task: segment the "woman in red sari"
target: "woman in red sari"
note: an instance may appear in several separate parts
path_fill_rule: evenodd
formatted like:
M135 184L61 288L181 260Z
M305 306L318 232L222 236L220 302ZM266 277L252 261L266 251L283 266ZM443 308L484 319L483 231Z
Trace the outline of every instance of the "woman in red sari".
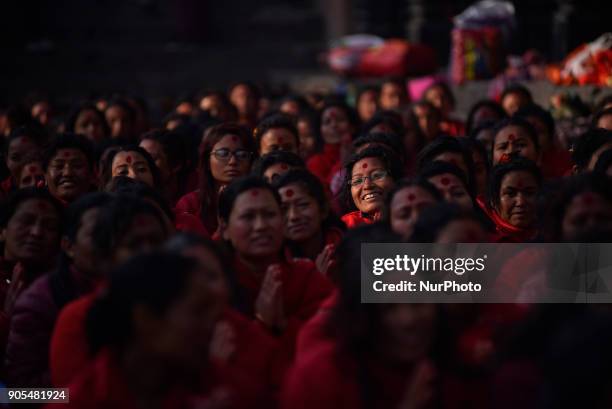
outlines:
M231 183L221 194L219 202L220 231L233 256L233 266L237 275L238 287L241 292L246 316L257 321L260 326L279 341L279 359L288 364L293 358L296 336L300 328L317 310L320 304L332 292L332 285L324 276L317 271L314 263L308 260L287 259L284 250L284 225L279 194L269 184L257 177L250 176Z
M540 169L532 162L521 158L517 158L510 162L495 166L492 171L491 176L489 196L489 215L496 225L497 237L496 242L524 242L533 240L538 236L537 215L537 200L542 185Z
M341 217L348 228L353 228L363 224L369 224L381 219L385 196L393 187L396 181L403 177L403 168L400 161L394 153L388 149L379 146L366 149L354 155L345 166L346 172L344 186L341 195L350 212Z
M201 218L205 228L211 235L217 231L217 204L219 192L235 179L249 173L255 153L254 141L247 129L242 126L234 124L222 124L210 128L205 134L200 151L200 189L187 194L180 199L176 206L176 211L189 213Z
M327 272L333 261L334 250L342 238L344 231L344 225L332 211L325 193L324 187L317 178L306 170L292 170L279 177L274 185L281 197L283 210L285 217L285 236L288 241L287 246L293 257L305 257L315 262L319 271L323 273Z

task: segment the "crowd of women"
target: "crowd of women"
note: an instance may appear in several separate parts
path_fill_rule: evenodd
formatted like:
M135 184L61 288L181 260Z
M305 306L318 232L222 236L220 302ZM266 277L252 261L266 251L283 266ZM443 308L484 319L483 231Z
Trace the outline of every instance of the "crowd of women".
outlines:
M454 116L454 95L444 82L433 83L418 101L410 101L403 81L389 80L362 88L352 108L338 95L286 95L272 101L250 82L237 82L226 92L209 91L181 100L164 119L150 117L145 101L128 95L95 98L63 113L50 99L38 98L0 111L4 179L1 184L0 334L3 356L0 381L10 387L69 387L72 408L517 408L610 407L612 311L604 306L507 304L362 304L360 292L360 247L365 242L467 243L606 242L612 237L612 94L591 109L589 128L570 138L558 138L556 121L546 108L535 104L527 87L510 85L497 101L484 100L475 104L464 121ZM520 294L529 258L514 264L505 281Z

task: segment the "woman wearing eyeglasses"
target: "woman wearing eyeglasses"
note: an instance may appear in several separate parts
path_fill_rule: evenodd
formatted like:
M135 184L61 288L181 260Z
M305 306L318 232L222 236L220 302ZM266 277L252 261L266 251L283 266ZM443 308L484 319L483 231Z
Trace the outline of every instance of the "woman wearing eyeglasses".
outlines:
M380 219L386 195L403 175L403 168L399 159L391 150L381 147L372 147L364 150L352 157L345 166L346 172L344 187L341 194L350 212L343 216L342 220L350 229L363 224L369 224Z
M200 217L208 232L217 232L217 201L219 193L230 183L237 178L249 173L254 156L255 148L253 139L246 128L238 124L225 123L210 128L206 133L200 149L200 188L182 197L177 204L176 210L193 214Z

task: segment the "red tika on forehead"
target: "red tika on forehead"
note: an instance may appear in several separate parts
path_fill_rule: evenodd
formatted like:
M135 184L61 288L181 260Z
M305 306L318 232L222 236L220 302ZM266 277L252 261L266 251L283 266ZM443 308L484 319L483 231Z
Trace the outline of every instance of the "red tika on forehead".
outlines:
M289 168L287 164L283 163L282 165L281 163L281 169L283 170L287 170Z
M285 193L285 196L289 197L289 198L293 196L294 195L294 191L291 189L287 189Z
M237 143L238 141L238 137L234 135L231 137L232 142Z
M68 157L70 156L70 152L66 150L65 150L62 155L64 157Z
M126 160L128 164L131 163L132 163L132 156L130 155L128 155L126 159Z
M284 142L284 137L282 136L280 136L276 139L278 139L278 143L281 144L285 143Z
M512 141L516 139L516 136L513 134L511 134L508 136L508 140Z
M33 165L32 165L28 167L28 170L32 173L34 173L37 169L37 167Z
M365 169L369 166L368 165L367 163L363 163L362 166L363 169Z
M449 184L450 184L450 179L448 177L445 177L441 178L441 184L445 186Z
M409 195L408 193L407 200L410 202L414 201L416 198L416 197L414 193L410 193Z
M524 185L522 181L518 181L517 184L517 188L519 189L523 189L524 187Z
M259 191L260 190L254 189L252 190L251 191L251 196L255 197L259 195Z

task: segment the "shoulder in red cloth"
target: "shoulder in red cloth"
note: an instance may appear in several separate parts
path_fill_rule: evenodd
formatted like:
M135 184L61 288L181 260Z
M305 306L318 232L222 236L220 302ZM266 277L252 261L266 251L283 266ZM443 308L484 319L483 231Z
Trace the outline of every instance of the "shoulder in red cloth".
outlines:
M349 229L357 227L361 225L374 223L373 219L365 217L361 211L355 211L350 213L345 214L341 219L346 225Z
M331 177L334 166L340 161L340 152L341 144L324 144L323 150L309 158L307 162L307 169L313 174L318 177L324 185L328 185Z

